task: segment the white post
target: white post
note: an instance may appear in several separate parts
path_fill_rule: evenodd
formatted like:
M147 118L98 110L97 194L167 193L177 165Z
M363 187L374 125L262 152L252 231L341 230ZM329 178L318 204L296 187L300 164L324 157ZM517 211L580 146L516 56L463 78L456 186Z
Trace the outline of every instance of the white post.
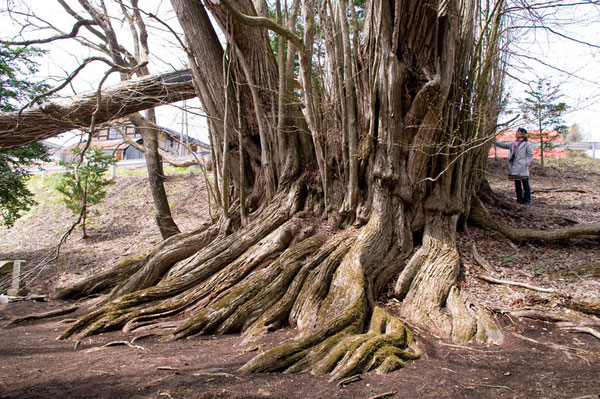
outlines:
M10 296L19 296L26 295L27 291L23 290L23 285L21 279L21 265L26 262L23 260L14 260L13 264L11 289L8 290L7 293Z
M111 179L115 179L116 175L116 164L112 164L110 169L111 173Z
M595 159L596 157L596 142L592 142L592 158Z
M42 170L41 176L42 182L43 183L45 182L46 172L45 170Z

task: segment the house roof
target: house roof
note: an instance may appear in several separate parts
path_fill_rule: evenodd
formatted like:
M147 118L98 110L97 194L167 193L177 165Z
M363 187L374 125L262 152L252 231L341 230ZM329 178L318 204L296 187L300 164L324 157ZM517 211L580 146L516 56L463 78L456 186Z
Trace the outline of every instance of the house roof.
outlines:
M47 140L44 140L41 142L46 148L51 149L59 149L61 146L62 145L51 142Z
M190 136L166 127L159 127L160 129L164 131L170 135L175 137L181 141L185 141L199 146L205 148L210 148L210 145L207 144Z
M160 130L175 138L177 141L191 143L205 150L210 150L210 145L183 133L174 130L166 127L159 126ZM92 147L99 147L106 150L110 150L123 149L129 147L129 145L124 139L118 139L114 140L92 141ZM78 147L87 141L84 141L77 144L67 147L67 149L71 150ZM93 134L96 134L100 130L110 127L110 123L106 123ZM134 141L139 142L142 138L135 138ZM123 121L121 122L127 124L127 122ZM129 126L133 126L130 123Z
M120 148L124 148L128 145L124 140L120 139L115 140L99 141L92 141L91 147L100 148L106 150L115 150ZM80 143L67 147L67 149L73 149L81 146L86 142L80 142Z

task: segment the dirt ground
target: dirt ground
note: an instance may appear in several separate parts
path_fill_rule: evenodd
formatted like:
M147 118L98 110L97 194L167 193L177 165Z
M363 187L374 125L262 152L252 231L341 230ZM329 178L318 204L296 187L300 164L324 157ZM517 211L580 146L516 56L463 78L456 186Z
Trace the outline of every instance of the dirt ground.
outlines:
M521 282L569 293L578 298L597 300L600 296L600 246L598 240L586 238L551 244L533 243L512 243L497 234L470 227L459 238L462 266L461 287L471 298L494 312L503 330L505 342L498 346L458 346L414 330L422 355L419 360L408 363L406 368L387 375L366 374L342 386L324 376L268 374L242 375L235 370L255 354L252 349L263 350L294 335L294 330L286 329L270 334L255 346L241 344L239 336L195 336L182 341L164 342L150 331L104 333L76 342L54 340L67 324L83 311L43 320L10 324L16 317L66 307L69 303L28 301L0 305L0 398L365 398L424 398L457 397L480 398L600 398L600 340L588 334L568 332L555 323L516 317L511 312L526 309L539 309L564 315L583 316L573 311L565 310L556 296L516 287L489 284L476 277L486 273L473 259L472 244L497 270L496 278ZM29 289L36 294L50 294L59 287L108 267L121 260L149 251L161 239L152 221L152 208L143 175L118 176L104 203L93 208L89 229L90 239L81 240L79 231L67 241L57 262L36 267L51 250L73 218L53 196L50 181L36 190L44 200L10 230L0 229L0 259L26 259L29 266ZM596 162L570 161L565 165L555 161L543 171L537 165L532 168L533 201L530 207L516 205L511 182L504 180L503 160L490 163L489 179L499 201L491 210L494 216L513 226L539 228L567 226L577 221L600 223L600 164ZM206 197L201 177L178 172L169 176L167 188L176 221L185 232L208 219ZM383 297L379 301L390 309L395 307L394 300ZM122 344L103 347L107 342Z

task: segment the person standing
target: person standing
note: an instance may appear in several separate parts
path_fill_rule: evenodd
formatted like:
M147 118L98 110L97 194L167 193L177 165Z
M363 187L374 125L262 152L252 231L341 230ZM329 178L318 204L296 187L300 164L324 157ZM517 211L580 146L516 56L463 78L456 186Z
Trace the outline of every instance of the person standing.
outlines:
M518 204L530 205L531 201L531 190L529 180L529 166L533 159L533 150L531 145L527 140L527 131L523 128L518 128L516 135L516 141L512 143L504 143L494 140L494 144L499 147L509 149L508 160L508 176L510 180L514 180L517 199Z

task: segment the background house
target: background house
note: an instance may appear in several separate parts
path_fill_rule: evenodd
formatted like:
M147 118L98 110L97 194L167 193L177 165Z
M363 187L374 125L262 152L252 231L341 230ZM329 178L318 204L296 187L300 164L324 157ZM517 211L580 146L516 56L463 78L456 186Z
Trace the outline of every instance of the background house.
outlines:
M528 130L528 140L532 145L534 154L534 158L540 158L540 136L538 130ZM567 157L567 151L564 149L549 149L545 146L544 153L544 158L562 158ZM544 131L544 145L548 141L559 143L564 141L562 135L555 130ZM497 140L503 142L514 142L516 139L516 130L509 130L503 132L496 137ZM493 146L492 147L489 152L489 157L507 158L509 150Z
M117 126L113 124L104 126L96 130L92 136L91 146L102 149L105 154L110 155L114 155L117 161L139 159L144 158L144 154L139 150L123 139L121 132L128 136L130 139L143 146L143 138L141 133L138 128L130 124L122 124ZM186 157L192 154L202 154L208 152L210 147L209 145L187 135L168 128L159 127L158 144L160 148L172 154L176 157ZM87 141L83 141L77 144L68 147L61 153L61 161L66 162L72 161L74 157L73 149L84 146Z
M62 146L60 145L47 140L44 140L41 142L46 148L51 161L49 162L52 164L58 165L58 164L61 160L61 158Z

